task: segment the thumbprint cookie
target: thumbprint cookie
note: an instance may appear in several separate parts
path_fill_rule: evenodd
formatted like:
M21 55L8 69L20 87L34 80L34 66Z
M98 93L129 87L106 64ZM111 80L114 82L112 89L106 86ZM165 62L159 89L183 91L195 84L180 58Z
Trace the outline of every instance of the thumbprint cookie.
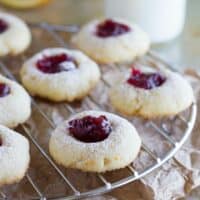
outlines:
M149 118L162 117L167 116L174 115L184 110L190 106L194 100L194 96L192 87L184 77L178 73L167 70L158 71L154 69L147 67L143 67L138 69L134 68L129 72L124 74L119 82L111 87L109 97L110 95L111 104L119 111L124 114L129 115L137 115L145 118Z
M141 140L136 130L132 124L125 119L113 114L107 112L97 111L85 111L75 115L68 120L64 122L55 129L52 134L50 139L49 148L50 153L54 159L57 163L69 168L74 168L79 169L84 171L97 172L103 172L117 169L122 168L126 166L132 162L137 156L141 146Z
M29 143L27 139L25 137L18 133L1 125L0 126L0 177L0 186L8 184L11 184L20 181L24 176L28 168L30 159L29 148Z
M28 27L22 20L17 17L7 13L1 12L0 13L0 56L4 56L8 54L12 54L15 55L20 53L26 50L30 44L31 40L31 33Z
M150 44L150 40L147 34L138 27L138 25L130 23L124 20L118 19L106 19L102 20L94 20L90 22L81 28L79 32L72 38L72 44L84 52L89 56L96 61L100 63L111 63L128 61L132 60L136 57L141 56L147 52L149 48Z
M21 70L21 76L22 82L25 87L33 96L37 96L49 99L50 100L58 102L61 101L68 101L70 102L76 100L81 99L89 93L91 89L95 87L100 78L100 71L98 65L86 56L81 52L76 50L70 50L62 48L49 48L51 49L46 49L39 53L35 55L24 63Z
M17 83L1 75L0 76L0 124L1 124L10 128L13 128L20 124L25 122L30 116L31 112L31 101L30 97L23 87Z

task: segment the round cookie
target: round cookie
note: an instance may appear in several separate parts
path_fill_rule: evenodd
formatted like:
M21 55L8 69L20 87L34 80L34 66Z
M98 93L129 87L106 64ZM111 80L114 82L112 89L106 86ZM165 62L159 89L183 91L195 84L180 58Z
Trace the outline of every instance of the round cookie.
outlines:
M46 49L39 53L35 55L24 63L21 70L21 77L23 85L27 88L29 92L33 95L39 96L57 102L66 100L70 102L79 99L81 99L89 93L91 89L95 87L100 78L100 71L96 63L83 54L82 52L74 50L69 50L62 48L53 48L49 49Z
M30 159L29 150L29 143L27 139L23 136L16 132L1 125L0 126L0 177L0 186L7 184L11 184L20 181L24 176L28 168Z
M148 51L150 44L150 40L147 34L140 29L137 24L132 24L129 22L119 19L106 19L102 20L94 20L85 25L81 29L72 39L72 43L78 48L84 52L89 56L96 61L100 63L111 63L129 61L133 60L136 57L140 56L144 54Z
M21 86L17 83L1 75L0 76L0 124L11 128L15 127L20 124L25 122L30 116L31 112L31 101L30 97L23 87Z
M1 12L0 15L0 56L3 56L9 54L13 54L15 55L20 53L27 49L30 44L31 40L31 33L28 27L22 20L17 17L7 13Z
M66 167L79 169L84 171L97 172L103 172L112 170L122 168L126 166L132 162L137 156L141 146L141 140L135 128L126 120L116 115L107 112L97 111L84 111L84 112L77 114L68 120L64 122L54 130L51 136L49 145L49 149L50 153L56 162Z
M134 115L141 116L145 118L151 118L168 116L177 114L190 106L194 102L194 98L193 89L185 78L179 74L168 70L157 71L154 69L147 67L143 67L138 69L133 68L131 73L124 74L117 84L111 87L109 96L112 105L119 111L124 114L129 115Z

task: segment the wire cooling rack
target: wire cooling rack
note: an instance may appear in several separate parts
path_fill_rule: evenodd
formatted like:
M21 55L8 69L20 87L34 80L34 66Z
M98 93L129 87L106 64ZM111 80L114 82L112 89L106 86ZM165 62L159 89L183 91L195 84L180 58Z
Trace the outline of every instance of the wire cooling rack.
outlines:
M141 152L145 153L152 162L143 164L142 167L137 168L137 165L131 164L124 169L119 170L103 174L90 173L86 173L75 170L68 170L56 164L49 155L48 150L48 140L49 134L47 132L55 128L55 122L52 118L53 114L46 109L46 103L50 107L56 108L60 106L37 99L32 99L33 114L30 120L32 123L35 119L35 126L31 127L29 123L18 126L19 131L29 138L31 145L32 162L29 170L25 177L20 183L10 186L6 186L0 189L0 199L39 199L43 200L48 199L67 199L65 200L79 199L104 193L134 181L142 178L161 166L172 157L181 147L187 139L193 129L196 117L197 110L195 102L185 112L166 120L162 120L158 123L154 121L143 121L143 126L148 125L161 140L163 145L167 145L167 152L160 154L150 148L143 140ZM51 25L44 22L39 24L30 24L34 36L33 43L36 52L44 48L41 43L46 40L46 47L51 46L58 46L68 47L67 37L78 30L78 26L72 25L67 26ZM18 77L19 67L24 60L34 52L31 52L27 55L22 55L20 58L16 57L3 60L0 63L0 69L3 74L12 79L18 81ZM164 61L153 52L149 52L145 57L147 64L155 66L157 62L164 67L174 70L171 65ZM90 95L84 100L89 108L93 108L106 110L106 107L102 106L94 96ZM64 103L61 111L65 110L69 114L73 114L77 112L77 105ZM106 88L110 88L110 82L102 76L101 84ZM179 128L180 135L177 139L172 132ZM144 60L139 60L136 64L143 64ZM86 108L82 104L78 109L82 110ZM40 123L46 123L45 127L40 127ZM113 67L121 69L118 65ZM38 129L43 129L39 134ZM41 171L40 175L36 174ZM81 187L84 183L84 188ZM53 40L54 44L51 44Z

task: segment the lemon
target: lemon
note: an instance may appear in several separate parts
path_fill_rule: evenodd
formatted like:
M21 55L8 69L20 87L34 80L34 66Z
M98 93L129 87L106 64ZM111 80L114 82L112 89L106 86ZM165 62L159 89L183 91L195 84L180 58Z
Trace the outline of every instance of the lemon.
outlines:
M2 3L7 6L9 6L15 8L21 8L23 9L28 8L32 8L40 5L47 4L45 3L49 2L49 0L0 0L0 3Z

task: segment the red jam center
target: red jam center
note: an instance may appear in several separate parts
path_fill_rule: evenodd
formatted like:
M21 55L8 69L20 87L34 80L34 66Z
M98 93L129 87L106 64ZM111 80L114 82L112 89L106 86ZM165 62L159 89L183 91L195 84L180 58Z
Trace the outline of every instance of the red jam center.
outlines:
M98 117L88 116L86 116L80 119L75 119L69 122L69 128L68 128L71 135L73 135L76 139L87 143L98 142L102 141L107 138L112 130L111 124L105 116L102 115Z
M76 68L76 64L74 59L66 54L62 53L64 54L55 55L51 56L43 56L45 57L37 61L36 65L38 69L44 73L57 73L65 71L69 71L74 69Z
M136 87L137 87L145 89L153 89L153 88L161 86L166 80L166 78L160 74L158 73L143 73L139 70L133 68L131 74L131 75L127 81L130 84Z
M8 24L2 19L0 19L0 34L4 32L8 29Z
M106 20L97 26L96 35L100 37L105 37L118 36L128 32L131 30L130 27L124 24L113 21L109 19L107 20Z
M3 83L0 83L0 97L4 97L10 94L10 87L7 85Z

